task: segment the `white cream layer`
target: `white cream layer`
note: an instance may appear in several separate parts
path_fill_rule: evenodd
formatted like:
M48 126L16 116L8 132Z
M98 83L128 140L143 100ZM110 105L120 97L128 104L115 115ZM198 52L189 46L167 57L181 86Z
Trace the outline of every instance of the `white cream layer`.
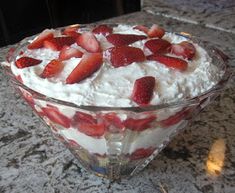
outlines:
M144 148L154 147L155 148L160 146L177 130L175 129L179 129L185 121L183 120L178 123L170 127L166 128L160 128L160 127L153 129L148 129L144 131L140 132L132 131L128 129L127 129L123 135L124 136L126 136L119 142L117 142L116 147L121 149L122 154L130 154L137 150L137 149ZM58 133L68 140L72 140L91 153L96 153L101 155L108 154L113 154L112 150L110 151L108 140L103 136L100 138L91 137L84 134L74 128L68 128L70 129L60 130L59 129Z
M188 61L189 65L188 69L184 72L174 70L154 61L135 62L130 65L124 67L114 68L105 60L100 70L95 73L90 77L77 84L65 84L65 80L67 77L80 61L80 58L74 58L64 61L65 67L61 74L55 78L43 79L39 77L45 66L49 61L58 57L59 52L49 50L44 48L36 50L27 50L24 54L24 56L30 56L44 61L39 65L22 69L18 69L12 62L11 69L15 75L20 75L25 85L43 94L53 98L71 102L80 105L111 106L119 107L134 106L138 105L130 99L135 80L144 76L154 76L156 79L156 85L151 103L152 104L158 104L168 102L178 101L187 98L194 97L207 90L217 83L221 75L216 67L211 63L211 59L205 50L196 44L193 45L196 47L197 52L195 57L192 61ZM136 34L143 35L143 33L128 26L121 25L113 29L115 33ZM185 40L185 38L171 33L166 33L163 38L173 43L178 43ZM108 49L111 45L106 39L103 35L97 35L97 39L101 42L102 49ZM142 40L130 45L143 49L143 46L146 40ZM82 49L75 44L72 46Z

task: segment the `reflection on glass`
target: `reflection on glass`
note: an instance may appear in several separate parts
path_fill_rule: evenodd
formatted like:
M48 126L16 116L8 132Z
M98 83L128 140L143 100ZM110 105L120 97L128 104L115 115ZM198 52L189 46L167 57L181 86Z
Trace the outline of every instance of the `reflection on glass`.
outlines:
M220 175L220 174L222 170L224 165L225 153L226 148L225 144L225 140L221 138L220 138L216 140L215 140L209 152L206 164L206 169L208 174L212 176L216 176Z

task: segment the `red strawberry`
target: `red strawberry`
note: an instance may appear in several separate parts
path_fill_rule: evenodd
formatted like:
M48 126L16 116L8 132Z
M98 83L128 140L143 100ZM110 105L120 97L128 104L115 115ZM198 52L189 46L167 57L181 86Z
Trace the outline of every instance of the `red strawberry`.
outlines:
M108 113L104 115L103 114L103 119L105 123L106 127L114 126L116 128L121 129L125 126L122 124L122 122L118 116L114 113Z
M59 60L53 59L55 60L51 60L45 67L41 75L40 74L41 78L49 78L53 77L58 74L63 70L64 66L64 64Z
M142 50L138 48L126 46L123 46L119 47L114 47L109 49L108 51L110 54L110 59L112 66L117 67L115 68L128 65L134 62L141 62L145 60L145 56Z
M147 34L149 30L148 27L142 25L138 25L136 26L132 29L136 29L145 33L146 34Z
M146 58L149 60L154 60L163 64L167 66L168 67L170 67L178 70L183 71L187 70L188 64L186 61L178 58L168 56L157 54L149 56Z
M12 57L14 53L16 48L15 47L11 47L11 49L10 47L6 55L6 61L9 62L11 61L11 57Z
M78 45L85 49L86 51L94 53L96 52L100 52L101 50L101 49L100 45L98 41L94 35L93 33L89 32L84 32L84 33L80 35L77 39L77 41L76 41Z
M108 41L109 42L115 46L119 46L128 45L140 40L142 40L148 38L144 35L140 35L128 34L111 34L106 37L106 38Z
M84 133L89 136L94 136L99 137L103 135L105 131L105 125L102 123L95 124L83 123L79 123L78 126L78 130L83 133Z
M87 53L85 54L84 54L80 62L74 69L67 78L66 81L67 84L71 84L80 82L81 81L90 76L101 67L102 63L102 54L100 53Z
M34 107L35 103L32 95L27 91L23 89L20 89L22 93L22 95L28 104L34 109Z
M173 125L178 123L188 115L190 111L188 110L190 109L183 109L183 110L178 112L174 115L173 115L168 118L164 120L160 121L160 124L164 127L169 127Z
M65 45L69 46L74 43L75 43L75 38L67 36L63 36L65 37L57 37L47 40L44 41L44 47L47 48L48 48L55 51L60 51Z
M147 41L144 46L149 49L152 53L153 54L158 53L162 53L166 52L171 45L171 43L166 40L160 39L152 39L148 41Z
M152 38L156 37L161 38L164 36L165 32L165 30L157 25L155 24L153 24L151 28L149 30L147 34L148 34L148 37Z
M55 31L51 30L44 30L33 42L28 45L28 49L37 49L43 47L44 41L48 40L53 39L54 35L53 32Z
M17 60L16 61L15 63L18 68L22 68L34 66L39 64L43 61L41 60L36 59L29 57L25 57L27 56L23 57L22 57Z
M171 47L171 53L177 55L177 56L181 56L186 59L191 59L195 56L196 50L193 44L187 41L184 41L178 44L173 44Z
M76 31L79 29L79 26L69 26L65 28L62 32L63 35L70 36L76 38L80 36L81 34Z
M62 50L60 51L59 58L61 60L67 60L73 57L80 58L82 57L83 53L79 50L75 48L67 46L64 46Z
M66 140L68 141L70 148L71 146L74 147L80 147L80 145L74 140L70 139Z
M135 81L134 86L131 97L133 101L140 105L145 105L149 104L150 101L152 97L155 85L155 78L151 76L147 76L140 78Z
M123 123L125 127L131 130L138 131L142 131L151 127L151 124L154 120L155 122L156 116L153 115L146 118L138 119L136 119L130 118L126 119Z
M44 107L40 109L43 111L44 115L48 117L51 121L60 125L66 128L69 128L70 126L71 121L68 117L64 115L59 111L57 107L49 106L48 107Z
M106 25L100 25L96 27L91 31L95 34L103 34L105 36L112 33L113 29L110 27Z
M148 157L153 153L155 149L152 147L148 147L150 148L140 148L136 150L130 155L130 159L132 160L136 160Z
M98 123L96 119L91 115L86 113L80 112L76 112L73 118L73 123L72 121L73 126L77 128L80 132L85 133L85 134L90 136L94 136L98 137L103 135L105 131L105 125L102 123Z
M22 77L19 75L15 77L19 82L23 83Z
M91 115L86 113L80 112L77 111L74 116L73 119L74 124L76 125L78 123L82 123L95 124L97 123L96 119Z

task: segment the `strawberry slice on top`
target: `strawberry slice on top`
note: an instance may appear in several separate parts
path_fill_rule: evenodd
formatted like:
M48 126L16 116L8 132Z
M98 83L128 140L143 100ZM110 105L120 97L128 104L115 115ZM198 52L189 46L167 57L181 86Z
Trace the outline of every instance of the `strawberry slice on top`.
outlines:
M74 43L75 43L75 38L73 37L67 36L63 36L61 37L57 37L47 40L44 41L44 47L55 51L59 51L62 50L63 47L67 45L68 46L69 46Z
M115 46L119 46L128 45L140 40L146 39L148 37L144 35L127 34L111 34L107 36L106 37L107 41L114 45Z
M140 78L135 81L131 97L133 101L140 105L140 106L147 105L148 105L153 95L155 84L156 81L154 77L150 76L147 76Z
M105 36L112 33L113 31L114 30L110 27L106 25L99 25L93 29L92 32L95 34L101 34Z
M184 41L178 44L173 44L171 47L171 53L178 56L182 56L183 58L191 60L195 55L196 54L196 50L193 44L187 41Z
M49 29L45 30L40 34L38 36L35 40L28 45L28 49L37 49L43 47L44 41L51 39L53 39L54 35L54 30L47 30Z
M67 78L66 81L67 84L72 84L77 83L83 80L88 77L89 77L101 67L103 61L102 54L103 53L85 53L82 58L80 62L74 69Z
M67 60L73 57L77 58L81 58L83 54L80 50L77 49L69 46L64 46L60 52L59 57L60 60Z
M39 64L43 61L41 60L40 60L30 57L25 56L23 57L22 57L17 60L16 61L15 63L17 67L22 69L22 68L34 66Z
M157 25L155 24L153 24L150 29L149 28L147 35L148 33L148 37L152 38L159 37L157 38L162 38L164 36L165 32L165 30Z
M127 46L121 46L119 47L113 47L108 50L108 51L110 55L110 59L112 66L116 67L115 68L128 65L134 62L141 62L145 60L145 56L142 50L138 48Z
M53 59L55 60L51 60L45 67L41 75L39 76L42 78L50 78L55 76L60 73L63 69L64 68L64 64L59 60Z
M153 60L161 63L168 67L179 70L179 71L183 71L187 70L188 64L186 61L179 58L177 58L169 56L158 54L154 54L156 55L151 55L146 58L149 60Z
M152 54L159 53L163 53L168 52L169 47L170 49L171 43L166 40L160 39L150 39L152 40L148 40L145 44L144 46L149 49L152 53Z
M88 52L94 53L102 51L101 50L100 44L92 32L85 32L83 33L77 38L76 43Z

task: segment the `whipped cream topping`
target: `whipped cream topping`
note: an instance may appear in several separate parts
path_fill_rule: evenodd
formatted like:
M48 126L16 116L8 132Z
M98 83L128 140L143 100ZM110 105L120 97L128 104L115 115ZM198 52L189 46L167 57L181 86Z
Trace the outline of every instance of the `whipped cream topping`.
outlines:
M131 95L135 80L145 76L152 76L156 78L156 84L153 96L150 104L154 105L169 102L177 101L197 96L214 86L220 78L221 74L216 66L212 65L212 60L204 49L195 43L196 55L192 61L188 61L188 69L183 72L175 70L155 61L134 62L127 66L116 68L112 67L108 61L104 59L102 67L90 77L78 83L72 84L66 84L65 80L68 76L81 60L81 58L73 58L63 61L65 66L62 72L57 77L43 79L39 76L42 72L45 66L53 59L57 59L60 51L54 51L44 48L32 50L26 50L23 55L17 57L27 56L42 60L39 65L21 69L17 68L13 62L11 65L12 72L16 75L20 75L25 85L32 89L49 97L66 101L79 105L107 106L120 107L124 107L139 106L131 100ZM113 28L113 33L146 35L142 32L134 29L130 26L122 25ZM173 33L166 33L163 38L172 43L179 43L188 39ZM112 46L103 35L95 35L99 41L103 50L107 49ZM142 40L129 45L143 49L146 40ZM84 51L83 49L76 44L71 45ZM145 49L145 54L148 55L150 51Z

